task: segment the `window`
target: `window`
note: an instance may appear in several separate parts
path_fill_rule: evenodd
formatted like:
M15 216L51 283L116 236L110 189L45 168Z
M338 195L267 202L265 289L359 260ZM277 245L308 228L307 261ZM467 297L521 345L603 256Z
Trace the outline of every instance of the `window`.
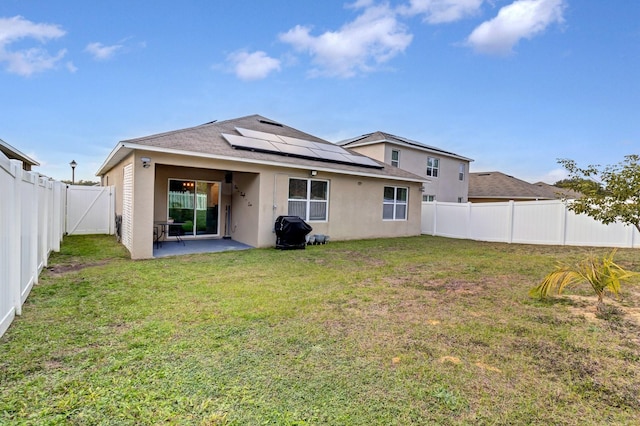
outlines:
M399 167L399 163L400 151L398 150L392 150L391 153L391 165L394 167Z
M307 179L298 179L292 178L289 180L288 215L298 216L306 221L326 221L328 208L328 182L319 180Z
M439 159L437 158L432 157L428 157L427 162L426 175L429 176L434 177L438 177L439 165Z
M167 217L172 219L177 223L184 223L181 227L175 226L168 229L170 236L183 235L194 236L219 235L219 220L220 214L219 207L221 200L220 183L203 181L175 179L169 179L168 186L168 196Z
M435 195L428 195L424 194L422 198L423 200L423 202L434 202L435 200Z
M464 163L460 163L459 166L459 179L460 181L464 181L465 177L465 165Z
M458 203L463 203L463 198L462 197L458 197Z
M407 204L408 188L404 187L384 187L383 206L383 220L406 220L407 216Z

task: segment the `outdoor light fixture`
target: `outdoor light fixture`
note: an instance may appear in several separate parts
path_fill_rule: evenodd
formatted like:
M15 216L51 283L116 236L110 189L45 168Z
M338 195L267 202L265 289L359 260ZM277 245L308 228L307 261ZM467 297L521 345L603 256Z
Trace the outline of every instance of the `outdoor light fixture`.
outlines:
M77 162L74 160L73 160L69 163L72 169L72 178L71 183L74 184L75 182L75 169L77 165Z
M315 170L311 170L310 172L310 176L315 176L317 175L317 171Z
M151 164L151 159L148 157L141 157L141 161L143 166L143 168L149 168Z

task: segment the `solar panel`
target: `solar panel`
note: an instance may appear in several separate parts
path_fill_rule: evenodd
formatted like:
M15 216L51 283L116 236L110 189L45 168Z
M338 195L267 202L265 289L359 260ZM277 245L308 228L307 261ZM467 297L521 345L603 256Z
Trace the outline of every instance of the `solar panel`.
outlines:
M309 158L313 158L317 155L311 150L307 148L299 146L288 144L282 143L274 144L280 151L284 153L289 155L302 157Z
M349 153L343 148L339 146L329 143L324 143L306 140L285 136L279 136L285 143L304 147L316 150L317 149L325 151L330 151L343 154Z
M279 152L273 144L266 140L250 138L242 136L223 134L222 136L234 147L245 148L243 149L254 150L269 152Z
M260 139L281 143L284 141L277 135L269 133L258 131L252 130L236 127L236 130L243 136L251 138Z
M313 152L316 153L317 157L322 159L336 162L345 163L349 164L354 163L342 154L329 151L314 149Z
M345 157L355 163L366 166L382 168L377 162L370 158L365 156L359 155L354 155L350 153L346 154L344 154Z
M314 148L315 146L314 142L297 138L286 136L281 136L283 135L279 136L282 140L288 144L300 146L308 148Z
M317 149L334 152L342 154L348 154L348 151L341 147L336 145L325 143L326 144L321 143L313 142Z
M229 144L236 149L241 149L273 153L280 155L290 156L320 161L377 168L384 168L380 164L365 156L355 155L343 148L339 146L328 143L324 143L264 132L241 128L235 128L241 135L222 134Z

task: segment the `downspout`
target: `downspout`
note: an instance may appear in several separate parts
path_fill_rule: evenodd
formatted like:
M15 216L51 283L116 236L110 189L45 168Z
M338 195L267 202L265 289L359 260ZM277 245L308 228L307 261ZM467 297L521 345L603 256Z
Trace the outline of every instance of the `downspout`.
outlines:
M227 204L225 208L225 232L222 239L231 239L231 223L232 217L231 219L232 208L233 186L233 181L232 177L228 183L225 175L224 185L228 185L232 188L229 192L229 199Z

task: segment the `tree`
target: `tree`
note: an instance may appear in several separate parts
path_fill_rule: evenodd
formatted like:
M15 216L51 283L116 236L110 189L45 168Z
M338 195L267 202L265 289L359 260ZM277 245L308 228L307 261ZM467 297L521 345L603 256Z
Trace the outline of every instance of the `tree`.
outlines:
M88 181L84 180L80 180L76 182L75 181L74 185L79 186L99 186L100 184L100 182ZM72 180L61 180L62 183L68 184L72 184L71 181Z
M579 168L575 161L568 159L559 159L558 162L569 172L569 178L562 183L570 188L585 195L568 203L568 208L572 211L579 214L585 214L605 224L612 223L618 221L627 225L635 226L640 232L640 155L626 155L623 161L617 164L604 167L597 165L590 165L585 168ZM600 185L592 185L595 180Z
M591 191L596 192L603 195L606 194L600 183L590 179L563 179L555 182L553 186L564 189L571 189L579 187L583 188L583 192L586 191Z

